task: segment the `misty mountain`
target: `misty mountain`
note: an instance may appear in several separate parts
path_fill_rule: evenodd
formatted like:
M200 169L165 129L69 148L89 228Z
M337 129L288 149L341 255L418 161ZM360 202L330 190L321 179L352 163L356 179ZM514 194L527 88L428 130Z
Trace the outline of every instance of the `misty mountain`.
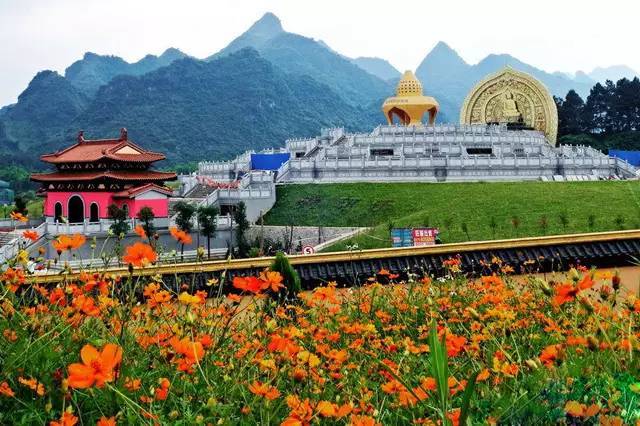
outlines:
M323 42L285 31L276 15L268 13L218 53L202 61L189 57L177 49L169 49L159 56L149 55L132 64L118 57L88 53L68 67L64 76L48 70L37 74L15 104L0 108L0 153L4 163L38 164L38 154L59 149L73 142L76 132L82 128L92 137L108 137L125 125L134 139L149 148L166 152L171 163L231 157L245 150L282 145L288 137L316 135L321 127L344 126L350 131L367 130L385 121L380 109L383 99L394 94L399 71L383 59L362 57L351 59L333 50ZM589 74L548 73L508 55L489 55L477 64L471 65L444 42L439 42L426 56L415 73L423 84L426 94L435 97L441 105L438 122L457 122L460 108L466 95L479 80L507 65L531 74L543 82L553 94L564 97L570 89L575 89L584 99L597 79L617 79L634 71L622 66L597 69Z
M441 105L441 109L448 118L457 123L460 109L465 98L474 85L488 75L497 72L506 66L528 73L541 81L553 95L565 97L569 90L573 89L585 98L593 84L574 80L560 73L548 73L523 62L512 56L505 54L491 54L475 65L469 64L461 58L459 54L444 42L439 42L428 54L416 70L416 76L421 80L427 94L436 98Z
M364 70L349 59L328 48L326 44L310 38L284 31L278 18L271 13L267 13L244 33L234 40L226 47L208 59L217 58L233 52L245 47L251 47L257 50L260 55L287 73L298 76L306 75L330 87L346 101L354 105L366 105L375 100L381 99L388 95L394 86L388 83Z
M149 55L134 63L129 63L117 56L111 56L99 55L89 52L85 53L83 59L76 61L65 70L65 76L70 83L88 96L93 96L99 87L110 82L115 76L122 75L141 75L168 65L174 61L186 57L187 55L175 48L169 48L161 56Z
M344 126L352 130L363 130L376 125L367 112L346 102L328 87L306 76L295 76L285 73L260 56L255 50L247 48L211 61L186 58L141 76L120 75L99 88L94 99L85 106L86 98L61 76L50 72L39 75L7 114L0 119L0 148L7 153L13 151L13 160L32 165L37 164L39 154L56 150L73 143L78 130L85 129L89 138L103 138L115 135L120 127L128 127L131 139L149 149L164 152L170 160L168 164L207 159L229 158L243 151L283 145L286 139L295 136L312 136L317 134L321 127ZM30 108L41 100L35 95L48 98L49 108ZM13 129L24 129L20 134Z
M24 157L32 157L37 160L34 152L41 152L41 147L43 143L66 128L78 115L86 109L89 103L89 99L66 79L53 71L42 71L37 74L29 84L27 88L18 98L18 102L5 108L4 112L0 117L0 153L2 153L3 163L9 163L15 161L21 162Z
M352 60L354 64L371 74L383 80L388 81L390 80L395 81L401 78L401 72L394 67L386 60L375 57L359 57Z
M634 70L627 66L623 65L614 65L616 66L602 67L598 67L588 74L591 79L595 82L603 83L608 80L615 82L623 78L631 80L635 77L640 77L640 73Z

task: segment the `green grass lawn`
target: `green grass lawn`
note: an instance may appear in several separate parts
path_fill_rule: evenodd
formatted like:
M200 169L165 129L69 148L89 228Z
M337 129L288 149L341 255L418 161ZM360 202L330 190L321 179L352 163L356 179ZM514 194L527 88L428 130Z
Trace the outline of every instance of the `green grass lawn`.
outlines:
M361 249L390 246L389 228L393 227L432 226L440 228L442 242L456 242L470 240L483 240L555 234L640 228L640 181L603 181L599 182L528 182L472 183L403 183L311 184L278 186L276 206L265 216L265 224L275 225L338 226L365 226L375 228L368 233L332 246L330 250L342 250L356 242ZM547 226L542 224L546 216Z

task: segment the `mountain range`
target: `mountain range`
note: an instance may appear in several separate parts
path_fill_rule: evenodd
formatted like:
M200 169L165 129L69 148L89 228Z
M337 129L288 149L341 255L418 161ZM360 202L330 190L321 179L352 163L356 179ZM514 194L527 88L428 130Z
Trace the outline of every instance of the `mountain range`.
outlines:
M168 49L159 56L149 55L132 64L118 57L88 53L68 67L63 75L50 71L42 71L35 76L16 103L0 109L0 150L5 164L16 163L33 167L38 164L38 155L70 145L79 129L85 129L88 137L97 138L109 137L121 127L127 127L133 140L148 148L165 152L171 164L210 159L228 158L245 150L282 145L286 138L316 135L322 127L343 126L352 131L369 129L384 120L379 108L383 99L393 94L400 72L384 59L367 57L349 58L333 50L324 42L285 31L276 15L268 13L219 52L200 61L176 49ZM436 97L441 105L440 121L456 122L463 98L477 81L507 65L532 74L544 83L554 95L563 96L572 88L585 97L595 82L610 78L631 77L634 71L623 67L601 68L589 73L547 73L506 54L488 56L477 64L469 64L444 42L439 42L426 56L416 71L428 95Z

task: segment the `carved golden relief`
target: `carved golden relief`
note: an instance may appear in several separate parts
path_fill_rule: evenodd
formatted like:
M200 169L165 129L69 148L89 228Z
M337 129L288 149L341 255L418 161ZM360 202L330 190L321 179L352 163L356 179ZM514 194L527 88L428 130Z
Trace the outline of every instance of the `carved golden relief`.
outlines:
M556 105L553 99L544 85L536 79L528 74L507 67L498 73L490 75L478 83L469 93L461 109L460 118L462 124L483 123L519 123L543 132L550 144L556 145L558 121Z

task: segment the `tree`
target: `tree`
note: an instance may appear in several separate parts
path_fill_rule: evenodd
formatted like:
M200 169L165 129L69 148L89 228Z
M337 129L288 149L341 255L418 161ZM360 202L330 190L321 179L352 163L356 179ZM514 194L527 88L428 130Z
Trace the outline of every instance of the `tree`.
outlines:
M153 241L153 236L156 232L154 223L155 215L153 211L150 207L144 207L139 210L137 217L143 223L141 225L145 232L150 243Z
M129 232L130 228L128 221L127 211L119 207L115 204L108 205L108 216L113 222L110 229L116 237L120 240Z
M579 134L585 131L583 122L584 114L584 101L574 90L570 90L567 94L565 99L563 100L555 98L558 109L558 118L559 122L558 135L560 136L572 134Z
M27 202L24 198L23 196L18 195L14 197L14 207L13 211L21 214L27 216Z
M207 243L208 257L210 260L210 240L215 236L217 224L217 217L219 213L218 207L210 206L200 206L197 210L197 219L201 234L207 238Z
M184 201L180 201L174 206L174 210L177 212L175 220L176 226L181 230L187 233L191 232L193 228L193 218L196 211L196 207L192 204Z
M235 223L236 227L236 239L239 257L246 257L249 250L249 246L246 239L246 233L250 225L246 217L246 206L244 202L239 202L233 214L233 219Z
M585 104L583 119L587 127L587 131L597 134L610 132L612 128L612 118L610 112L612 104L612 100L615 95L615 87L611 81L607 81L604 86L599 82L592 88Z

